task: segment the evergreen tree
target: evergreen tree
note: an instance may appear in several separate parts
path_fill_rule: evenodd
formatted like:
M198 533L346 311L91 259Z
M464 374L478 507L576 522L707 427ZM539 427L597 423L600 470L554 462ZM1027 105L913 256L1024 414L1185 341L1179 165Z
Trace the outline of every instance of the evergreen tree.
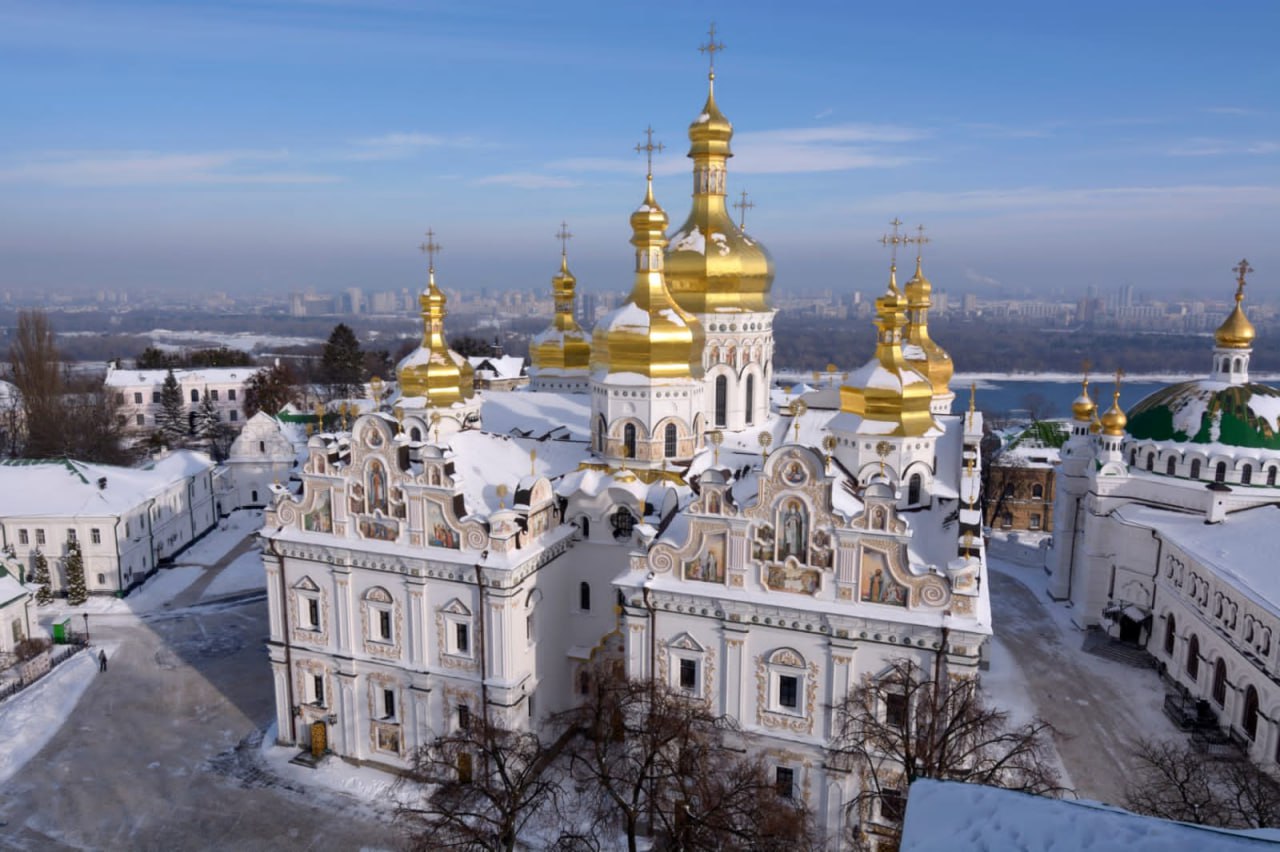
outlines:
M347 324L339 323L333 330L323 350L321 369L322 380L329 386L332 398L348 398L357 393L364 377L364 357L355 334Z
M246 383L244 410L245 418L250 418L260 410L273 417L288 404L296 399L295 381L292 373L286 365L278 362L272 367L263 369L254 374Z
M195 423L195 434L203 442L211 442L220 421L217 409L206 389L202 397L196 412Z
M82 604L87 600L87 592L83 561L78 542L68 542L67 548L68 552L63 562L66 579L67 600L68 604L74 606Z
M159 441L170 448L181 446L188 433L188 426L181 388L171 368L162 385L160 396L161 410L157 413L156 436Z
M51 602L53 597L50 582L50 576L47 559L39 549L34 552L33 567L30 579L32 583L39 584L35 597L37 604L42 606Z

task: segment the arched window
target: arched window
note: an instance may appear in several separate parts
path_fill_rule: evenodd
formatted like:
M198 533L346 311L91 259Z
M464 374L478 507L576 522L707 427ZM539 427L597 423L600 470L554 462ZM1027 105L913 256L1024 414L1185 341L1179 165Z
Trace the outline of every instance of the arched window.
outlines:
M914 505L920 502L922 481L921 475L917 473L910 476L908 491L908 504Z
M199 394L197 390L193 389L190 393L191 402L195 403L199 401Z
M636 519L628 509L624 507L620 507L610 518L615 539L620 540L629 539L636 523Z
M1171 614L1167 617L1164 644L1164 651L1167 656L1172 657L1175 650L1176 628L1175 617Z
M1034 484L1032 487L1032 499L1043 499L1044 493L1044 487L1040 484Z
M1233 372L1238 373L1242 372L1243 362L1241 358L1236 358L1233 363Z
M677 449L678 431L675 423L668 423L665 428L664 433L664 455L669 458L677 456Z
M1212 695L1213 699L1219 706L1223 706L1225 702L1226 690L1226 668L1224 659L1220 658L1215 662L1212 686Z
M1014 487L1012 483L1008 483L1004 485L1001 496L1006 499L1014 497Z
M746 378L745 391L745 421L746 425L752 425L754 421L754 376L749 374Z
M1267 476L1267 485L1273 487L1276 485L1277 475L1277 467L1272 467L1268 469Z
M1154 465L1155 457L1154 453L1150 453L1147 457L1146 464L1146 471L1154 471Z
M1258 694L1256 688L1251 685L1246 689L1242 713L1242 727L1247 736L1252 740L1256 739L1259 712L1258 701Z
M1246 463L1241 470L1241 483L1245 485L1250 485L1252 480L1252 466Z
M1176 470L1176 457L1171 456L1167 459L1166 466L1166 474L1171 476L1175 474Z
M606 451L607 435L606 424L602 416L597 420L596 429L596 440L597 450L602 453Z
M635 425L629 423L624 426L624 430L623 434L624 438L624 457L629 458L636 458L636 452L637 434Z
M1219 483L1225 482L1227 466L1225 462L1220 462L1216 464L1214 480Z
M1194 681L1198 679L1198 672L1200 655L1199 650L1199 641L1196 635L1192 634L1189 640L1187 656L1185 667L1186 674Z
M590 611L591 607L591 591L590 584L583 580L579 585L579 609L583 611Z
M1193 479L1199 479L1201 474L1201 462L1197 459L1193 459L1190 468L1190 477Z
M716 378L715 384L714 397L715 408L714 413L715 426L723 426L726 424L727 410L727 390L728 381L726 376L721 375Z
M419 428L415 426L410 431L410 436L412 441L416 442L420 442L422 438L422 434Z
M1132 466L1136 466L1137 462L1137 450L1132 448L1130 455L1130 460L1129 464Z

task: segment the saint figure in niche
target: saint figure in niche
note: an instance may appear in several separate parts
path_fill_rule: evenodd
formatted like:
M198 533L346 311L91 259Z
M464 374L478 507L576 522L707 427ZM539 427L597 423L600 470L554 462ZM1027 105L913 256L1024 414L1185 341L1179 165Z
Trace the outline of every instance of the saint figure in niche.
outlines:
M369 469L367 510L371 513L375 511L387 512L387 478L385 470L379 462L372 462Z
M799 501L793 499L785 502L782 506L779 517L780 534L777 549L777 559L781 561L794 555L798 561L805 562L807 539L807 519L805 510Z

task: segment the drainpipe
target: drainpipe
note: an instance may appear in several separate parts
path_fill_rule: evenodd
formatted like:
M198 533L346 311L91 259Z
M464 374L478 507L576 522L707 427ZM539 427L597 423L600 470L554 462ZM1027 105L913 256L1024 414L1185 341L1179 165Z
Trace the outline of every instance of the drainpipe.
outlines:
M479 656L481 680L480 684L481 692L483 719L487 731L489 722L488 713L489 702L487 688L487 670L485 632L484 624L486 615L483 573L481 564L476 563L475 567L479 604L479 617L477 621L477 648Z
M280 604L281 619L286 669L286 683L289 707L291 741L297 743L296 717L295 713L297 709L293 688L293 673L288 615L286 582L282 556L278 551L274 538L265 538L267 549L277 561L279 570Z
M1155 562L1155 568L1153 572L1150 597L1150 602L1151 622L1152 630L1148 631L1147 641L1149 642L1154 630L1154 618L1156 591L1156 587L1158 580L1158 576L1161 569L1161 563L1163 544L1163 539L1157 535L1156 530L1152 529L1150 532L1157 545L1157 554Z
M116 562L118 582L118 586L122 597L125 591L119 535L119 528L122 515L117 513L113 527L113 539L115 547Z

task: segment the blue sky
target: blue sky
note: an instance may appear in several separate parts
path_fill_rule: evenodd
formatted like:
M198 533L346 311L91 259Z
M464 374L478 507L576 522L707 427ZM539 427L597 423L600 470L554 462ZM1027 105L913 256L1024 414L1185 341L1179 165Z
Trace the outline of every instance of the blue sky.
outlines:
M705 98L706 60L697 50L713 18L726 49L717 59L717 100L736 128L728 188L753 197L747 226L776 256L778 289L877 290L888 259L877 240L894 216L929 229L929 274L939 289L1043 293L1132 284L1149 293L1228 295L1233 263L1248 255L1258 299L1280 294L1280 64L1274 60L1280 5L1274 2L870 3L486 3L308 0L221 2L0 2L0 289L125 287L266 290L414 287L421 283L423 262L414 248L429 225L445 248L437 264L446 287L542 287L558 266L557 224L569 221L571 263L584 289L622 290L632 279L627 216L643 194L643 162L632 150L650 123L667 149L656 165L658 198L677 225L688 210L687 128Z

